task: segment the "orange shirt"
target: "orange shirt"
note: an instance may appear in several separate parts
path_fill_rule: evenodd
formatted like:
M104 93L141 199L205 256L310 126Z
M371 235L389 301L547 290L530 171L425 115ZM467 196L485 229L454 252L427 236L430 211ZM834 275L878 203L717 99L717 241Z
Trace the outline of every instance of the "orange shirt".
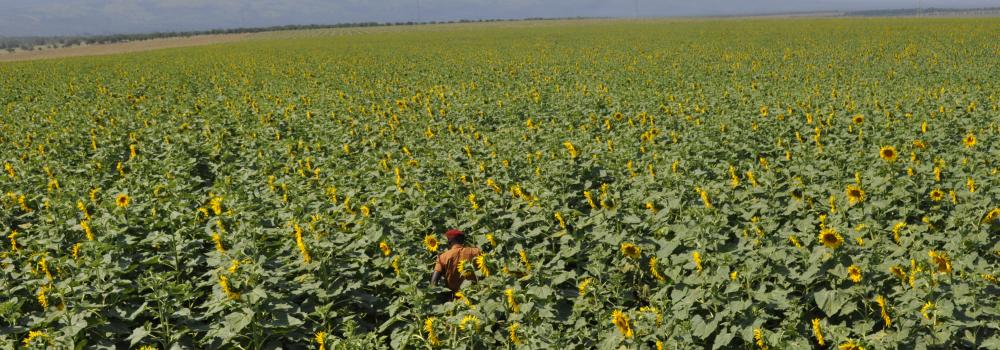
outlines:
M475 281L477 279L474 273L474 269L467 267L465 277L461 276L457 268L462 260L471 263L474 267L474 261L475 257L481 254L481 250L474 247L466 247L460 244L453 244L451 248L437 257L434 269L434 271L442 274L447 287L454 292L458 291L463 281L467 279Z

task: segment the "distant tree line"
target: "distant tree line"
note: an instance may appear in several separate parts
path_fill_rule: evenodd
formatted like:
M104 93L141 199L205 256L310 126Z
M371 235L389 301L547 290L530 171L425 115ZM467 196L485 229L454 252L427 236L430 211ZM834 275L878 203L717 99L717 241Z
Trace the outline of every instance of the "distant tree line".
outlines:
M386 26L402 26L434 24L515 21L542 20L576 19L595 18L593 17L566 17L564 18L534 18L512 19L464 19L448 21L432 21L416 22L412 21L400 22L360 22L329 24L290 25L262 27L247 27L198 31L160 32L132 34L54 36L36 36L8 37L0 36L0 50L11 52L22 50L30 51L40 49L60 48L81 45L86 45L116 43L175 37L187 37L200 35L249 33L296 30Z
M953 8L925 8L921 9L917 8L903 9L871 10L845 12L844 16L877 17L908 16L933 15L949 15L972 14L1000 14L1000 7L986 7L984 8L952 9Z

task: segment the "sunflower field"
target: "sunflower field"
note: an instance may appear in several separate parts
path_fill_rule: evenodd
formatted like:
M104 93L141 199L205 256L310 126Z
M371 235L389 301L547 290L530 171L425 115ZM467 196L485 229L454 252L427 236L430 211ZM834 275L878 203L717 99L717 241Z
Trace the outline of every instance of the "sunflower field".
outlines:
M567 21L419 26L404 30L328 35L321 31L217 45L128 54L0 64L0 290L0 349L584 349L1000 349L1000 19L722 19L718 20ZM446 250L443 232L462 228L485 254L461 268L479 278L456 295L428 284L435 257Z

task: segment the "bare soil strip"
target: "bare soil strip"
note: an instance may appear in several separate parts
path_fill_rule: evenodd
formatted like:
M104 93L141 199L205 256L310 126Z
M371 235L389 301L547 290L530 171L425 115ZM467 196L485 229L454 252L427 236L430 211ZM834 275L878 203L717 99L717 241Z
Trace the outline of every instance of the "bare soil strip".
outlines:
M117 43L76 46L64 48L44 49L29 51L19 51L11 53L6 52L0 53L0 62L18 61L59 58L81 56L104 55L172 48L215 44L242 40L248 37L247 33L232 34L201 35L186 37L176 37Z

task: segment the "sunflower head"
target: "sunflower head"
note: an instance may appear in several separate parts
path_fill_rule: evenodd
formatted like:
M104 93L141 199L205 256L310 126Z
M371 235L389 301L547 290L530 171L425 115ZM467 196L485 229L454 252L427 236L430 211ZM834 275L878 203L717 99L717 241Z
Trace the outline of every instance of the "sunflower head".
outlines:
M906 273L901 266L892 266L889 270L889 272L898 278L903 279L906 277Z
M490 271L485 259L485 255L479 254L475 259L475 265L478 270L485 276L487 277L490 275Z
M941 201L944 197L944 192L939 189L935 189L931 191L929 195L931 200L937 202Z
M879 154L882 159L889 162L894 162L898 156L898 152L894 146L884 146L880 148Z
M855 283L859 283L860 282L862 277L861 274L861 269L856 265L850 265L847 270L848 274L848 278Z
M614 310L612 314L612 322L626 338L632 337L634 333L633 333L628 316L620 310Z
M440 341L435 332L435 327L434 325L435 321L435 317L430 317L424 321L424 329L428 334L428 341L432 346L437 346Z
M626 242L621 244L620 249L623 255L630 258L634 259L639 258L641 252L641 248L630 242Z
M865 350L865 348L858 344L853 341L848 341L838 346L838 350Z
M984 223L990 223L995 220L1000 218L1000 208L995 208L986 214L982 221Z
M933 264L937 266L938 272L946 273L950 273L952 270L952 264L949 258L946 253L932 250L927 254L931 259Z
M844 241L842 236L834 229L829 228L822 229L817 239L825 246L832 249L835 249L842 245Z
M865 197L865 192L857 185L852 184L846 187L845 193L848 198L850 204L855 204L859 203L863 201Z
M116 196L115 201L117 206L123 208L127 207L130 203L130 198L125 194L120 194Z
M423 244L427 249L428 250L432 252L436 252L438 248L439 244L437 237L432 234L428 235L426 235L423 240Z
M578 153L573 143L567 141L563 143L564 148L566 149L571 159L576 158Z
M855 124L862 124L864 121L864 116L859 114L852 117L852 122Z
M963 144L968 148L974 147L977 141L975 135L971 133L970 133L963 138Z
M465 330L474 331L480 329L480 320L474 315L469 314L465 316L460 322L459 326L461 330Z

